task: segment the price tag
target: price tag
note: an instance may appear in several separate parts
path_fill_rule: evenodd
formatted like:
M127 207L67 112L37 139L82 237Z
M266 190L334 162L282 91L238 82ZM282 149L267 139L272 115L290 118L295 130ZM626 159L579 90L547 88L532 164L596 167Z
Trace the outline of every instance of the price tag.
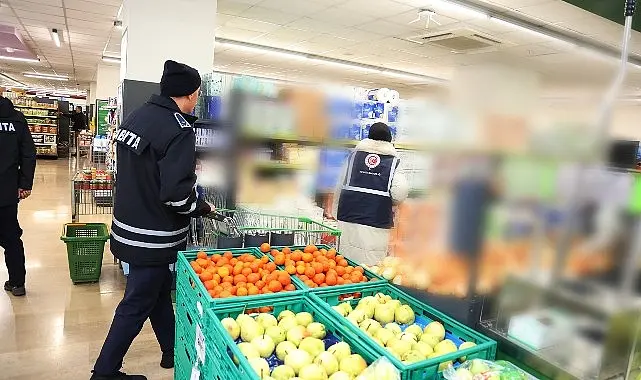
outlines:
M202 305L199 301L197 301L196 305L200 315L202 318L204 311Z
M205 359L205 355L206 351L205 346L205 338L203 334L199 324L196 324L196 331L195 346L197 353L198 358L201 363L204 363Z
M200 372L198 368L194 366L192 369L191 373L190 380L200 380Z

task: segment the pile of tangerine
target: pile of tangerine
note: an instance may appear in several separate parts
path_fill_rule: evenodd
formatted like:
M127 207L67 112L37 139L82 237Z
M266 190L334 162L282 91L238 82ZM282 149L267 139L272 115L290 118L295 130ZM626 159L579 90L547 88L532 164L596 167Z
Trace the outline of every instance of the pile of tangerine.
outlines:
M360 266L351 266L345 258L336 252L334 248L328 250L324 249L318 249L313 245L307 245L302 251L297 249L293 251L288 247L283 248L281 252L276 249L270 249L269 245L265 243L260 247L263 252L269 252L274 259L274 263L280 266L284 266L286 273L297 276L309 287L313 288L356 283L367 282L368 278L364 274L364 268Z
M232 253L228 251L222 254L214 254L209 256L203 251L197 253L197 258L189 263L209 293L213 298L224 298L238 296L275 293L283 291L292 291L296 289L291 282L290 274L283 270L278 270L276 265L266 256L259 258L247 253L234 257Z

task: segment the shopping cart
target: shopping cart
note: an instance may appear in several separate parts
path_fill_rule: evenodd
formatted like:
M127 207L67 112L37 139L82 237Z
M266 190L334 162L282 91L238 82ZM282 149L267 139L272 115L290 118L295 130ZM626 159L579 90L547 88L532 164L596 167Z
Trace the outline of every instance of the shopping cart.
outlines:
M200 249L256 247L266 242L274 246L304 245L311 244L324 244L339 248L341 231L306 217L271 214L266 214L247 210L239 209L237 210L217 210L206 217L192 219L189 232L188 243L190 249Z
M97 173L89 169L78 172L72 180L71 195L72 222L78 222L80 215L93 215L112 214L113 210L114 188L115 189L113 175L109 172L101 171Z

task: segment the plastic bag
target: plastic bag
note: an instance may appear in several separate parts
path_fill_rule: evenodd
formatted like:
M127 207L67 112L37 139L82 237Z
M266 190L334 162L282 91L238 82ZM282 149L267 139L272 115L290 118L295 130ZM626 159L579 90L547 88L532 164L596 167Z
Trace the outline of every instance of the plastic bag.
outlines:
M445 379L450 380L529 380L533 378L511 363L506 361L496 361L496 362L479 359L473 359L462 364L458 368L448 367L443 373Z
M367 379L388 380L401 380L400 371L385 357L380 357L366 368L356 379L357 380Z

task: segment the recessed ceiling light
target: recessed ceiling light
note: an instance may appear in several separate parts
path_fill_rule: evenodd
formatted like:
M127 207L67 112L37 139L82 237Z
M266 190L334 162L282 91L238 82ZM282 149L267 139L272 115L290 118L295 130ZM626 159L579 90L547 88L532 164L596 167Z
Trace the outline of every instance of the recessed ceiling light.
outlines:
M37 58L27 58L8 56L0 55L0 59L7 60L19 61L24 62L39 62L39 59Z
M58 29L54 28L55 29L51 29L51 32L52 38L56 46L59 47L61 46L61 41Z
M102 61L110 63L120 63L121 61L122 60L118 57L102 56Z

